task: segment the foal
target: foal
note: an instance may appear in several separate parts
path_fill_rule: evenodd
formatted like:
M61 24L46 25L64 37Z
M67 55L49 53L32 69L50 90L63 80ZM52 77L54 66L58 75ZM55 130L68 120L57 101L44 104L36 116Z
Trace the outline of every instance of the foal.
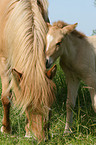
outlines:
M77 23L72 25L69 25L61 21L57 21L59 22L55 22L51 27L50 23L49 26L48 24L49 30L47 34L46 61L46 66L48 69L59 56L60 56L60 65L64 72L66 76L67 89L67 100L66 105L67 113L65 129L65 133L68 132L70 132L70 129L72 121L72 110L75 106L76 98L79 85L81 78L91 89L89 90L91 95L92 105L94 110L96 113L96 36L92 36L88 37L81 33L75 30L74 30L77 25Z

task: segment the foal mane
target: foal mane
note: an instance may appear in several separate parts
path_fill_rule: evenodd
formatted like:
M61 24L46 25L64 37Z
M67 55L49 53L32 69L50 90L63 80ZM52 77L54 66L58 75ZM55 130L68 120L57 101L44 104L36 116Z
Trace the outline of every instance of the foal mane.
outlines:
M57 28L62 28L69 25L69 24L62 21L56 21L58 22L54 22L53 25L54 26L59 27ZM75 30L72 32L70 33L81 39L86 37L86 35L76 30Z
M47 33L48 29L46 23L38 6L38 1L42 2L43 9L47 12L47 0L21 0L19 1L15 0L11 0L11 5L10 3L9 7L8 15L10 11L10 14L6 24L5 31L5 41L6 45L9 55L8 61L9 63L10 69L14 68L19 72L23 73L23 75L22 79L20 83L20 87L16 86L16 85L13 74L11 77L11 80L13 88L13 92L15 90L16 94L16 98L15 103L19 108L20 110L22 107L22 111L26 110L28 106L32 106L32 110L36 112L42 113L45 115L47 115L49 109L53 101L55 96L53 91L55 86L53 82L53 81L48 79L45 74L46 70L45 61L45 54L44 49L46 40L45 37ZM46 13L45 13L46 16L48 14Z

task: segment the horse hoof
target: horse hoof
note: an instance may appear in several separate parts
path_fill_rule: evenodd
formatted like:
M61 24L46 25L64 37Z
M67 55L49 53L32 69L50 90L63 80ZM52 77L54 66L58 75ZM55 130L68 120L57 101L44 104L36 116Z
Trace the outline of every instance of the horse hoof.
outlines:
M12 128L8 129L5 128L7 127L2 126L1 128L1 132L4 133L6 133L11 134L12 132Z
M28 138L32 138L32 136L31 135L27 135L26 133L25 137Z
M65 130L64 133L65 134L71 134L73 132L69 130Z

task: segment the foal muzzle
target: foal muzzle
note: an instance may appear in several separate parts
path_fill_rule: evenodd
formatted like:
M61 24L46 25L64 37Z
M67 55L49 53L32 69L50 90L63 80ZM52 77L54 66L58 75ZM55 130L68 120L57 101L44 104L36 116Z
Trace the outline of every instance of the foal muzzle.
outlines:
M50 57L46 59L46 68L50 68L53 63L52 59Z

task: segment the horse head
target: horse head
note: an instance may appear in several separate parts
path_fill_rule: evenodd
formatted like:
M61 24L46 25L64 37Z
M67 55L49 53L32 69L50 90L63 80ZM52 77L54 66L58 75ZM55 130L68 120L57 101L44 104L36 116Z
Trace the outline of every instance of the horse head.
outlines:
M55 25L50 25L49 23L47 24L49 29L46 37L47 44L46 47L46 67L49 68L54 62L57 58L63 54L63 46L64 38L65 38L67 34L71 33L75 28L77 25L77 23L73 24L74 25L69 25L62 28L59 27Z

